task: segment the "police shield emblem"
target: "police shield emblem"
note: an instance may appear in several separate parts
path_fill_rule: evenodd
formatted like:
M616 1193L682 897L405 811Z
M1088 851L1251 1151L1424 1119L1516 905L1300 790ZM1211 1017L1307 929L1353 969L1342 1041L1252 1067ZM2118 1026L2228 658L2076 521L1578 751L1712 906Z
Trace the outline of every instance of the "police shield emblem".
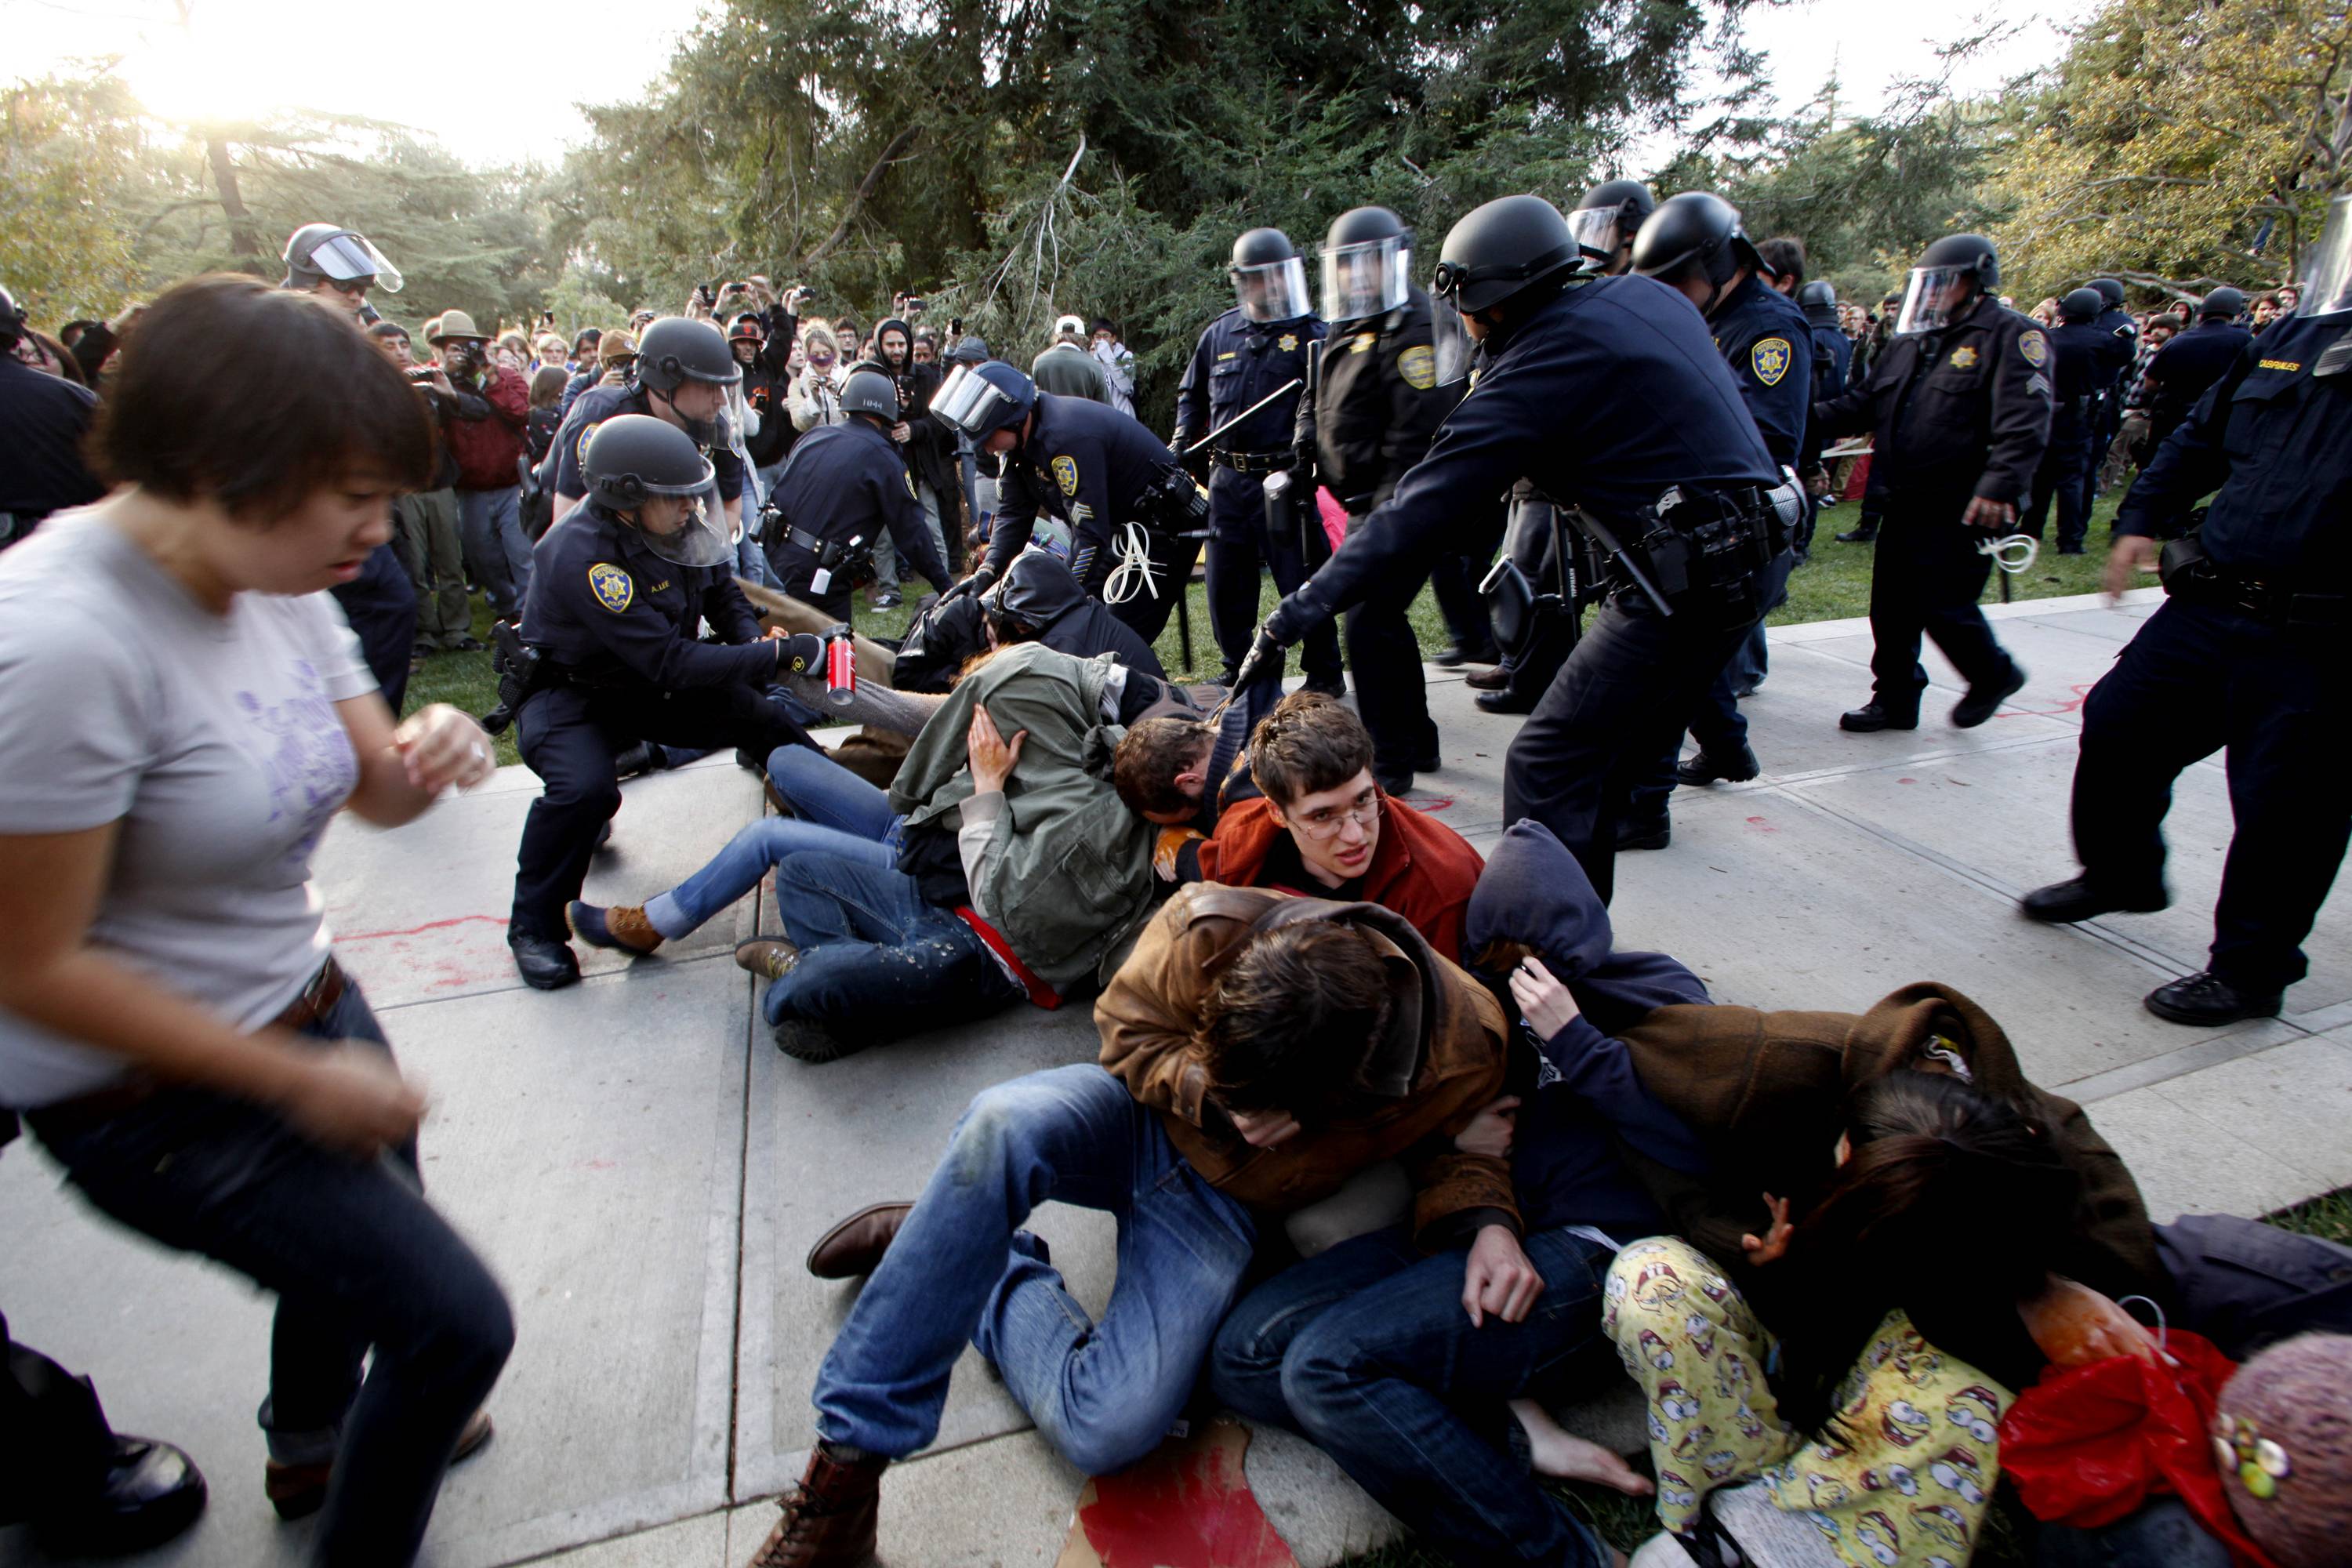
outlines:
M1294 334L1284 334L1279 341L1278 347L1280 352L1286 353L1295 352L1298 345L1298 338Z
M2047 356L2047 340L2040 331L2029 331L2020 334L2019 348L2021 354L2030 364L2038 367L2043 364Z
M1964 345L1954 350L1950 357L1950 363L1954 369L1964 370L1972 368L1978 362L1979 354L1975 347Z
M1788 340L1776 336L1758 341L1751 349L1751 366L1758 381L1767 387L1775 386L1786 374L1791 361L1791 349Z
M1079 484L1079 475L1077 466L1074 458L1066 455L1054 458L1051 465L1053 473L1058 486L1066 497L1076 497Z
M635 587L633 580L625 571L612 563L600 562L591 565L588 574L589 585L595 598L604 607L616 614L625 611L633 601Z
M1427 345L1417 345L1406 349L1401 353L1397 362L1399 374L1407 384L1417 390L1428 390L1435 384L1435 371L1433 349Z

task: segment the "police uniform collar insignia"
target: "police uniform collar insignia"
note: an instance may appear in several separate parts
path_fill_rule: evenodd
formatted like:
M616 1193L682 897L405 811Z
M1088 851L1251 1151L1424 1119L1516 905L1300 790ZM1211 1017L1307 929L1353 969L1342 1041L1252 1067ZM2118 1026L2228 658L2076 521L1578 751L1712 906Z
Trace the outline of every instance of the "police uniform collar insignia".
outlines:
M1766 387L1776 386L1787 374L1792 356L1790 343L1786 338L1774 336L1759 340L1752 346L1750 355L1752 369L1759 382Z
M2021 353L2030 364L2039 367L2046 361L2048 348L2047 340L2039 330L2029 330L2019 336L2019 346Z
M1956 369L1966 370L1973 367L1978 362L1979 357L1978 351L1971 345L1962 345L1953 350L1948 363Z
M599 562L591 565L588 572L589 585L596 600L609 611L617 614L626 611L634 600L635 584L628 573L612 563Z

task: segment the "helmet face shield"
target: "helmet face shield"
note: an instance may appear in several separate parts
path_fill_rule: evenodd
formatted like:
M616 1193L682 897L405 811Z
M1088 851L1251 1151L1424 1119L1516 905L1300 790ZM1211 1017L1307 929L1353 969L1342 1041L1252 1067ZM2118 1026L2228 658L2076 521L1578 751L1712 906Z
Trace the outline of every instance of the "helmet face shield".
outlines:
M1467 381L1477 345L1470 336L1457 310L1448 301L1440 303L1432 312L1433 344L1435 385L1452 386Z
M1402 236L1392 236L1355 244L1325 247L1321 257L1322 284L1322 316L1328 321L1357 321L1382 315L1403 305L1408 298L1412 253Z
M1022 410L1015 400L969 365L958 365L947 377L931 401L930 411L976 439L983 439L1016 419Z
M401 272L363 236L346 230L320 242L311 249L307 263L309 268L340 283L373 278L373 287L394 294L401 290L404 281Z
M2352 195L2338 195L2331 201L2318 242L2305 253L2297 287L2299 290L2296 310L2297 316L2324 316L2352 310Z
M1272 322L1297 319L1307 315L1312 308L1303 260L1295 256L1266 265L1229 267L1229 274L1234 285L1237 301L1244 315L1253 321Z
M641 510L638 530L650 550L660 558L682 566L699 567L718 565L733 559L733 552L709 522L699 495L690 502L679 526L666 533L646 525Z
M1938 331L1951 324L1973 300L1973 284L1978 269L1972 265L1913 268L1895 329L1897 334Z
M1621 227L1623 216L1622 205L1580 208L1567 216L1570 231L1590 262L1603 270L1614 261L1622 243Z

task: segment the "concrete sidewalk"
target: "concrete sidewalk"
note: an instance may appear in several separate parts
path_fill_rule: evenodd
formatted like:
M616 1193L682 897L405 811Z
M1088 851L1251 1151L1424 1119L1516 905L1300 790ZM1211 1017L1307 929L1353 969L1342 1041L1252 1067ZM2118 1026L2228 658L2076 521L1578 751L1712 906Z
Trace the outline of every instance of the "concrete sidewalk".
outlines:
M730 948L759 924L751 902L647 962L586 954L584 984L550 996L521 989L502 944L514 847L536 779L518 768L396 834L338 825L317 862L341 956L364 984L406 1065L436 1095L424 1142L428 1185L504 1279L519 1315L519 1347L492 1403L499 1436L445 1488L424 1561L444 1568L552 1559L582 1568L739 1568L774 1516L767 1499L797 1476L812 1436L809 1384L854 1293L807 1278L800 1258L830 1222L866 1201L913 1194L972 1092L1024 1070L1093 1056L1087 1010L1029 1011L811 1068L772 1049ZM1726 1002L1858 1010L1904 982L1932 977L1964 990L2001 1019L2035 1079L2083 1100L2134 1168L2158 1219L2190 1211L2259 1212L2352 1182L2352 897L2338 887L2308 945L2314 967L2280 1019L2204 1032L2159 1022L2139 1005L2151 985L2200 967L2231 817L2218 761L2188 771L2170 817L2172 910L2056 930L2019 920L2014 897L2072 870L2065 811L2082 698L2156 600L2148 591L2113 609L2092 598L2036 601L1988 611L2033 678L2011 708L1975 731L1944 726L1955 683L1943 665L1917 732L1843 735L1835 715L1867 698L1869 631L1857 620L1774 630L1769 682L1745 704L1766 773L1753 784L1675 794L1673 847L1622 860L1615 914L1622 941L1684 957ZM0 1156L0 1302L17 1338L95 1379L116 1426L185 1445L213 1481L212 1507L195 1531L141 1563L235 1568L303 1561L311 1527L279 1525L263 1498L254 1409L264 1392L270 1304L234 1276L129 1237L80 1205L34 1146ZM888 1479L881 1559L894 1568L1055 1563L1084 1479L1049 1453L974 1356L966 1355L936 1449ZM681 878L762 809L756 783L724 758L633 783L588 896L635 902ZM1268 1515L1308 1568L1376 1543L1392 1524L1318 1454L1279 1433L1257 1434L1247 1473ZM1501 833L1501 763L1517 721L1479 715L1457 678L1430 672L1445 763L1411 798L1484 847ZM1111 1226L1099 1215L1048 1205L1037 1222L1081 1300L1099 1310L1113 1275ZM21 1531L0 1531L0 1565L42 1563Z

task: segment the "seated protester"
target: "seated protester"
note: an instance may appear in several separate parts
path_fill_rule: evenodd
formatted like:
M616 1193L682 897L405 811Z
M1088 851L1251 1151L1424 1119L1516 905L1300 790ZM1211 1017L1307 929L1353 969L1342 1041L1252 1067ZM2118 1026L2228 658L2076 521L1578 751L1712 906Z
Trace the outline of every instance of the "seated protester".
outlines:
M1405 917L1448 959L1461 958L1464 915L1483 863L1477 852L1450 828L1384 792L1372 778L1373 747L1370 733L1353 710L1327 695L1301 689L1284 698L1254 731L1247 746L1248 769L1261 797L1239 802L1218 816L1213 836L1197 847L1198 873L1202 879L1236 886L1271 887L1315 897L1375 902Z
M943 594L950 584L947 567L928 527L903 458L889 433L899 422L899 399L889 376L860 366L845 378L838 396L845 422L816 426L797 441L773 487L772 514L764 521L768 559L785 593L819 607L843 623L853 619L853 585L873 571L875 545L887 534L906 559Z
M1665 954L1614 952L1609 917L1571 856L1542 825L1524 820L1507 831L1471 897L1466 921L1481 973L1507 978L1519 1012L1507 1089L1460 1142L1482 1152L1507 1147L1525 1237L1496 1222L1432 1254L1402 1224L1354 1237L1272 1277L1240 1301L1217 1334L1210 1370L1219 1400L1254 1421L1290 1427L1318 1443L1422 1541L1469 1568L1505 1563L1580 1563L1605 1561L1606 1548L1535 1476L1590 1480L1639 1497L1651 1489L1613 1453L1560 1431L1533 1397L1602 1343L1601 1281L1617 1247L1654 1233L1662 1216L1617 1152L1627 1145L1674 1169L1700 1170L1705 1158L1687 1129L1643 1089L1613 1031L1667 1004L1705 1002L1705 986ZM1528 1438L1515 1442L1505 1402ZM1512 1450L1529 1447L1536 1476Z
M1481 1219L1517 1225L1504 1164L1453 1142L1501 1086L1505 1018L1491 996L1391 910L1204 885L1180 890L1153 918L1096 1006L1102 1062L1032 1073L976 1097L919 1201L864 1210L819 1240L809 1265L821 1279L869 1274L819 1373L814 1396L820 1441L754 1564L849 1568L873 1552L882 1471L933 1441L953 1366L969 1341L989 1360L1049 1443L1078 1469L1102 1475L1136 1462L1158 1445L1190 1395L1208 1346L1249 1268L1260 1223L1327 1197L1365 1164L1402 1155L1415 1183L1418 1231L1430 1246L1446 1246ZM1021 1226L1047 1199L1102 1209L1118 1219L1118 1270L1108 1309L1095 1322L1070 1299L1043 1245Z
M1098 601L1083 592L1065 563L1046 551L1032 548L1016 556L1002 580L981 593L942 596L916 618L900 643L891 679L900 690L943 692L950 689L968 661L987 650L992 624L998 643L1033 640L1081 658L1109 652L1122 666L1164 680L1165 670L1150 645Z
M696 877L639 908L572 906L572 926L585 942L644 952L688 931L753 889L772 865L784 935L741 944L738 963L772 981L762 1005L780 1048L802 1060L823 1063L913 1032L987 1016L1024 998L1051 1008L1108 968L1149 913L1155 891L1150 861L1153 828L1127 811L1107 776L1129 682L1108 656L1083 661L1027 643L991 658L944 700L921 731L887 795L824 757L772 756L772 782L797 818L752 824Z

